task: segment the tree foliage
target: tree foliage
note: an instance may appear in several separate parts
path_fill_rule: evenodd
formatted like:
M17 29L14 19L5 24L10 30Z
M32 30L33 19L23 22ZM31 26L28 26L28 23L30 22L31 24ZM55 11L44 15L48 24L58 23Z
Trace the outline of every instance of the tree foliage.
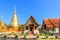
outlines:
M20 28L23 32L24 30L24 25L20 25Z

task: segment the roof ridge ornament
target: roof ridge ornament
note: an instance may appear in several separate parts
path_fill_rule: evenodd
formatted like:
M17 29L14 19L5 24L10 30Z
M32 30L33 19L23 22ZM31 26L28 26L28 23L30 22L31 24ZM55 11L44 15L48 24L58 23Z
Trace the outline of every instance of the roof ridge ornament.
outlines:
M32 12L31 11L30 16L32 16Z

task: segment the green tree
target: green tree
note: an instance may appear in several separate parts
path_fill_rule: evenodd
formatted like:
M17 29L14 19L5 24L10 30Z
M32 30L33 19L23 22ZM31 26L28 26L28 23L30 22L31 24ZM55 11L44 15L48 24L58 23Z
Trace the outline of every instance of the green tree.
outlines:
M8 36L4 35L3 40L6 40L6 37Z
M42 32L41 28L38 28L40 34Z
M24 25L20 25L22 26L20 27L23 32L24 30Z

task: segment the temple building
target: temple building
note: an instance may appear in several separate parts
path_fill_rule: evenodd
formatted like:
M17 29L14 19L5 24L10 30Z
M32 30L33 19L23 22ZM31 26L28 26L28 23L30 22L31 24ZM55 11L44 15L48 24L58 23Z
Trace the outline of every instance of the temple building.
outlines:
M4 32L9 34L10 33L21 33L22 31L20 28L21 27L22 27L19 23L16 13L16 9L15 7L13 16L9 24L7 26L2 19L0 22L0 32ZM40 26L33 17L34 16L30 16L30 17L24 25L23 27L24 29L23 30L24 33L33 34L38 34L39 32L38 27Z
M58 18L49 18L51 19L47 19L43 20L42 26L42 30L43 30L50 33L59 33L60 31L60 19Z
M34 16L30 16L30 17L24 25L24 33L28 33L33 34L39 33L38 28L39 24L37 23L33 17Z

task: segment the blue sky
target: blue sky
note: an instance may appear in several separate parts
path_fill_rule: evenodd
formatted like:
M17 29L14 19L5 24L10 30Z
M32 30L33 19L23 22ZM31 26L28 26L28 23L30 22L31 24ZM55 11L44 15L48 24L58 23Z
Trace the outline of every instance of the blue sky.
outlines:
M4 17L4 22L7 24L9 24L13 15L14 9L15 4L16 5L16 9L18 18L20 24L22 24L26 23L26 22L30 16L31 15L36 19L37 23L42 24L43 19L50 18L60 18L60 0L0 0L0 21L2 16Z

